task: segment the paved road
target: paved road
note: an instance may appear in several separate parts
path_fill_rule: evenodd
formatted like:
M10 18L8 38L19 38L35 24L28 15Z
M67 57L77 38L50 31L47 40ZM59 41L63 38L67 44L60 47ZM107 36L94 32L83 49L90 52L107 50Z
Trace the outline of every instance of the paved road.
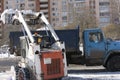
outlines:
M20 57L15 57L17 58L0 58L0 72L8 70L10 70L10 69L12 65L16 65L20 59Z

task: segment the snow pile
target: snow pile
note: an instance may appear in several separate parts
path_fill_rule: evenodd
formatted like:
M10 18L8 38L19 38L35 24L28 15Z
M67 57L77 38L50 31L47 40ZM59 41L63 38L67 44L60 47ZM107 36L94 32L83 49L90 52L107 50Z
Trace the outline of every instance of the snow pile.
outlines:
M11 70L10 71L2 72L0 74L0 79L3 80L15 80L15 70L13 66L11 66Z

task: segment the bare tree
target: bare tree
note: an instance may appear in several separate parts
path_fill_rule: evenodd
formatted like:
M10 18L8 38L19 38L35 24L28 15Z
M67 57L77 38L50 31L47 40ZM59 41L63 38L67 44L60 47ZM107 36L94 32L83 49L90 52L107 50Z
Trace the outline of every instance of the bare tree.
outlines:
M119 34L119 30L116 26L115 24L111 24L107 26L102 28L105 34L106 38L116 39L120 39Z
M116 24L120 24L120 0L110 0L111 12L110 11L111 15L111 22Z
M79 25L81 30L88 29L89 28L93 28L97 27L96 21L95 12L94 10L89 8L85 5L86 6L80 6L74 7L74 4L69 4L69 9L70 7L69 11L70 9L69 14L69 19L71 16L71 19L69 20L73 21L69 23L71 24L68 25L68 28L72 27L71 28L76 26Z
M23 25L19 24L19 25L14 24L16 25L9 24L5 24L3 30L3 34L2 32L3 36L0 42L0 46L5 44L9 45L9 41L10 43L9 39L10 41L9 36L10 32L17 31L21 31L22 32L23 31L22 28ZM30 27L29 26L30 30L36 30L36 26L38 25L29 25Z
M111 12L110 12L111 14L110 15L111 15L111 25L108 26L108 28L107 28L108 30L106 30L107 31L106 34L109 34L108 36L113 38L114 37L114 38L120 38L119 36L119 33L120 33L120 0L110 0L110 9L111 9ZM107 33L107 32L109 32ZM109 33L110 33L110 34ZM113 35L112 35L113 34Z

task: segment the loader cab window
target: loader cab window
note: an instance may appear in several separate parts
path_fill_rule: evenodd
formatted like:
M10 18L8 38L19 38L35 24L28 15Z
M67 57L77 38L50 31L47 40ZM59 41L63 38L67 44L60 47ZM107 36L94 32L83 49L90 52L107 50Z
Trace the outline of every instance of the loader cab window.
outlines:
M98 32L94 32L96 33L89 33L89 41L92 42L97 43L102 41L103 39L102 34Z
M43 48L50 48L51 46L51 41L49 36L45 35L40 35L36 33L34 35L35 43L40 45L42 49Z

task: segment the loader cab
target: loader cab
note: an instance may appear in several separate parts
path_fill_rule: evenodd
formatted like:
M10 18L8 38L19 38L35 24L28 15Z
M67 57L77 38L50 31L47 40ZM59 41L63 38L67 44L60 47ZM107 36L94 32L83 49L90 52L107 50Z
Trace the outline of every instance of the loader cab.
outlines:
M35 38L35 42L38 46L39 44L41 48L50 48L51 46L51 40L50 36L46 35L41 35L36 32L33 34L34 40Z
M106 48L104 36L101 30L99 29L87 29L89 30L85 30L83 33L83 35L84 39L83 37L84 47L84 56L86 60L86 64L89 65L98 65L102 63L103 62L103 58L105 54L105 48Z

